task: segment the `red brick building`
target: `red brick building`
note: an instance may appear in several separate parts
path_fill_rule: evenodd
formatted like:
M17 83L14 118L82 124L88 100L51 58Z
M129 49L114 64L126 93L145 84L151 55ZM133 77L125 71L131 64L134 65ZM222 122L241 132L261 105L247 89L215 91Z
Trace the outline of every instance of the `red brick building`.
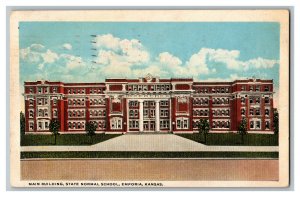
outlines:
M49 132L49 124L51 119L58 119L61 124L61 133L85 133L85 122L92 121L97 123L97 133L161 132L186 133L197 132L197 122L201 119L208 119L212 132L236 132L239 124L243 117L247 119L249 133L273 133L273 80L248 79L244 80L236 80L232 82L194 82L192 78L180 78L162 79L148 75L144 78L134 79L106 79L104 83L69 83L42 81L24 83L25 89L24 95L25 101L26 133L36 133Z

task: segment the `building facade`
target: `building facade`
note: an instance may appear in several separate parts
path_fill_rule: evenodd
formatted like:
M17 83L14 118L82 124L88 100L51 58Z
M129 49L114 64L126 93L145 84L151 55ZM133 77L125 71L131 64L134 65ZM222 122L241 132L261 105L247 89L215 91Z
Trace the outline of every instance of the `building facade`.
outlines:
M273 133L273 80L248 79L229 82L196 82L191 78L181 78L161 79L148 74L145 78L133 79L106 79L104 83L68 83L44 81L24 82L25 113L26 123L26 133L49 133L49 124L52 119L59 119L61 126L61 133L85 133L85 124L90 121L94 122L97 126L96 133L123 133L154 132L165 133L169 132L176 133L189 133L198 132L197 125L200 119L208 119L212 132L236 132L242 119L246 118L249 133Z

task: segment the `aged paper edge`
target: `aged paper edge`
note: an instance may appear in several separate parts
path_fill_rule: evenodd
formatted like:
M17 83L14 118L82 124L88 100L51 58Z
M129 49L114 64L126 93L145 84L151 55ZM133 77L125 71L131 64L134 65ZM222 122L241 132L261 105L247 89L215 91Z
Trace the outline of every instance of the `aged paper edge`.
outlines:
M20 101L19 82L19 40L18 23L22 21L59 21L94 22L108 21L113 22L117 21L122 22L203 22L276 22L280 22L280 57L279 102L279 109L280 118L279 123L280 127L279 140L279 181L161 181L165 187L287 187L289 184L289 11L287 10L110 10L88 11L76 11L62 10L60 11L13 11L10 17L10 121L10 171L11 185L15 187L28 187L28 182L20 180L20 128L18 116L20 111L19 106Z

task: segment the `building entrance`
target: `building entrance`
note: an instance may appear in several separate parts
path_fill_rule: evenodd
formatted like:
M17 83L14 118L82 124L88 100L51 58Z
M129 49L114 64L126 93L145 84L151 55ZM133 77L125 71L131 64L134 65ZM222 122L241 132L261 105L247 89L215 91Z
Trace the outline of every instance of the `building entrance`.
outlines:
M144 121L143 127L144 131L155 131L155 121Z

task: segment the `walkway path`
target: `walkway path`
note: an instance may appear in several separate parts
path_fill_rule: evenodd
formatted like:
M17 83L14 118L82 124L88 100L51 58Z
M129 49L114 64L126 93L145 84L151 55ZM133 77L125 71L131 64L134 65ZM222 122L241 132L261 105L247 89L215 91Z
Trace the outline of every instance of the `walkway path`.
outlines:
M157 151L175 152L198 151L207 151L216 152L220 151L233 152L278 152L278 146L207 146L193 141L176 135L170 134L149 134L145 135L133 134L128 134L117 137L111 139L91 146L25 146L21 147L21 151L31 151L35 152L46 151Z

